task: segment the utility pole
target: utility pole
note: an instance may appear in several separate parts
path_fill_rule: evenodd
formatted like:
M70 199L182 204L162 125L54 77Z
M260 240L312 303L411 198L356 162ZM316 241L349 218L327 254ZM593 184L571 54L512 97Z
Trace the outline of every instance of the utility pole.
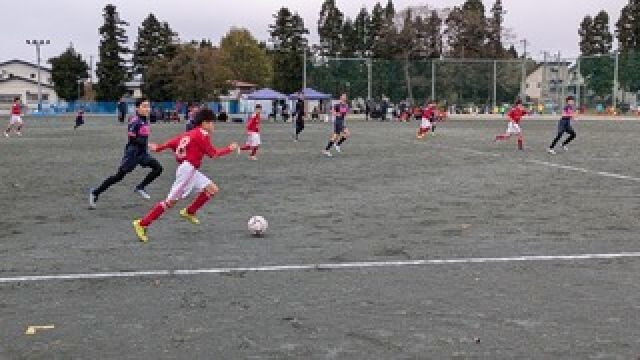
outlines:
M431 101L435 101L436 97L435 91L436 83L436 60L434 57L431 62Z
M40 47L46 45L50 44L50 40L26 40L26 45L32 45L36 47L37 67L37 72L38 94L38 112L40 113L42 110L42 97L41 74L41 52Z
M527 39L524 39L520 41L523 45L524 51L523 50L522 61L522 72L520 98L524 101L526 97L526 73L527 51L527 47L528 43L529 43Z
M307 87L307 51L305 46L303 49L303 82L302 86L303 92Z
M547 67L548 57L549 53L546 51L543 52L544 57L543 68L542 80L541 93L540 97L543 102L545 101L547 96L548 96L547 92L548 82Z
M617 102L619 83L618 85L619 79L619 51L616 51L615 54L614 78L613 91L613 100L612 105L615 112L617 109Z

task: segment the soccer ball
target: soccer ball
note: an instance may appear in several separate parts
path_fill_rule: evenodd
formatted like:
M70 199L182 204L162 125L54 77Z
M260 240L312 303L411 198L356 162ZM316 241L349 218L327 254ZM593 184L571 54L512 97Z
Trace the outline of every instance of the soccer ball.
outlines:
M260 216L254 216L249 219L248 224L248 229L251 234L255 236L263 235L266 231L268 227L268 223L266 219L264 217Z

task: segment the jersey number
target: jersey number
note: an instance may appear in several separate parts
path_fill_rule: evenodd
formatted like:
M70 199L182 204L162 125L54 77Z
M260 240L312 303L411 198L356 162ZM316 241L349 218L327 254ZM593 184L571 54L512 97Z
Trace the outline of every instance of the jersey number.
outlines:
M190 137L183 137L185 138L181 138L178 146L175 153L178 158L182 159L186 157L186 148L190 141Z

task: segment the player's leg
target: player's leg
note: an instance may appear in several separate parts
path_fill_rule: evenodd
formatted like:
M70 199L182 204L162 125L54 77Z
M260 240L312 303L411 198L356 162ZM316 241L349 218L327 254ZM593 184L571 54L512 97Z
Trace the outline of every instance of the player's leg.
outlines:
M251 152L249 156L250 161L251 160L257 160L256 156L259 148L261 144L260 134L258 133L251 133L249 141L249 144L251 148Z
M566 131L569 135L569 137L564 141L562 145L564 150L568 150L567 147L568 144L573 141L576 137L577 136L575 131L571 125L569 124L566 129Z
M89 197L90 208L94 208L96 207L95 203L97 202L99 196L109 188L113 185L123 180L126 175L135 169L137 163L133 157L125 155L122 161L122 163L117 172L113 175L104 180L101 185L96 188L90 189L90 199Z
M16 122L16 131L15 131L18 136L19 136L23 135L21 133L23 125L23 123L22 119L18 117L17 121Z
M339 141L337 142L335 147L337 152L341 152L341 147L344 142L349 138L349 133L350 135L348 128L344 127L342 132L341 132Z
M323 152L325 155L330 157L331 155L330 149L333 147L340 132L336 133L337 127L332 135L331 133L330 139L324 151Z
M135 191L141 196L146 199L150 199L150 196L146 193L145 188L161 175L163 171L162 165L154 158L147 154L148 155L143 156L139 161L140 166L146 168L148 167L152 169L142 181L141 183L136 186Z
M550 146L548 152L550 153L554 153L554 149L558 142L559 142L563 135L566 130L566 123L564 120L560 120L558 124L558 131L556 136Z
M194 188L198 193L198 194L191 204L180 212L181 216L193 224L199 224L199 219L195 216L199 209L219 192L219 187L199 171L194 177Z

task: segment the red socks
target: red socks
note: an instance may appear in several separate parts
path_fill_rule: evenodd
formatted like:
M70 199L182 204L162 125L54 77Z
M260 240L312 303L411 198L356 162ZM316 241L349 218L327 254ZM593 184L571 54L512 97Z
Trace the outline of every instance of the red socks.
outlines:
M240 146L240 150L245 151L252 149L250 148L252 147L248 144L243 145L241 148Z
M518 145L518 149L521 150L523 150L523 140L522 138L518 138L517 141Z
M202 191L194 200L191 205L187 208L187 213L191 215L193 215L208 201L209 201L212 196L207 193L206 191Z
M495 139L497 140L495 141L507 140L509 137L509 135L503 134L501 135L497 135Z
M259 147L257 146L253 147L250 149L252 150L250 156L255 156L257 152Z
M151 223L160 217L164 212L166 210L164 202L159 202L147 213L143 219L142 219L140 224L144 227L148 227Z

